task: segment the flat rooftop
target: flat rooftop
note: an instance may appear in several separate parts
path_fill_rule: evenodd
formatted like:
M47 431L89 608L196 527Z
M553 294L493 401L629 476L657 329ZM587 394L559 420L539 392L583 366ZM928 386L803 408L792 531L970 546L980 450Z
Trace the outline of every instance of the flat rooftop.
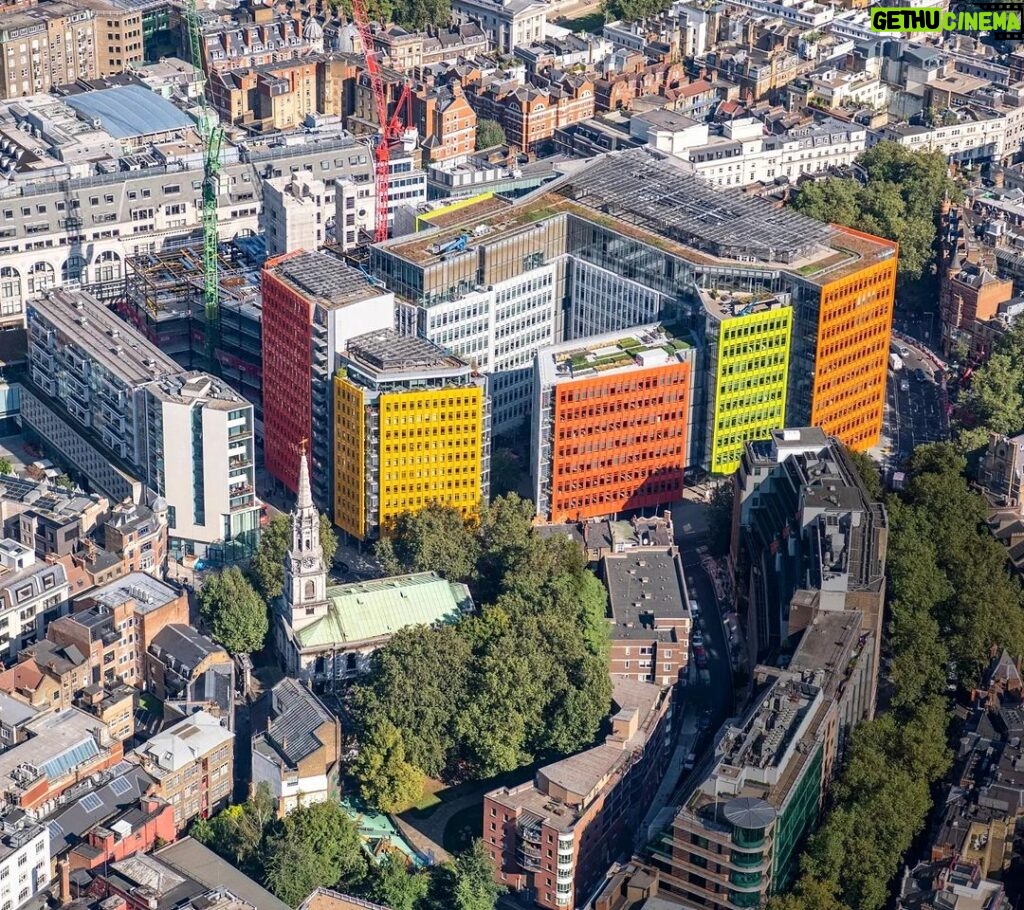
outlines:
M612 639L653 638L657 628L690 621L689 600L682 563L677 551L641 548L628 553L606 555L602 562L603 575L609 594L608 617L613 626Z
M91 295L83 291L59 289L31 302L28 308L29 317L34 312L59 332L63 343L80 347L127 386L134 387L158 378L179 373L181 368L167 355L154 346L131 326L119 318Z
M760 197L725 188L716 188L683 168L682 163L662 157L643 147L607 154L586 163L542 189L495 212L492 205L472 205L452 214L452 223L444 229L391 240L382 249L422 267L441 260L443 246L463 234L473 233L468 245L489 244L559 215L573 215L697 264L728 264L739 269L763 270L767 265L798 274L816 284L832 281L896 256L896 244L845 228L824 224Z
M163 378L150 384L149 389L160 398L169 401L184 404L200 400L219 409L228 410L243 406L251 409L251 404L224 381L204 372L192 371Z
M362 273L328 254L317 252L302 252L296 255L268 262L265 270L306 298L316 302L328 309L334 309L381 296L384 292Z
M440 369L463 369L468 367L465 361L425 339L418 337L401 335L393 329L385 329L358 336L349 341L346 348L346 354L361 365L369 368L375 372L401 373Z
M689 339L676 335L659 323L635 327L627 332L616 332L567 342L541 349L537 355L540 366L542 386L609 373L663 365L670 362L677 362L691 357L695 347Z
M136 601L138 612L145 614L164 606L181 596L175 589L146 573L134 572L105 586L85 595L87 599L100 605L112 608L131 599Z
M546 823L561 831L570 831L582 813L608 784L617 772L625 769L634 759L634 753L645 745L656 724L662 699L669 696L660 687L650 682L613 678L613 722L636 720L635 732L627 740L614 732L607 737L605 742L539 769L535 781L512 788L502 787L487 794L491 799L520 813L518 821L521 825ZM569 804L549 794L545 789L550 783L564 789L578 799L578 803Z
M31 734L28 739L0 754L0 794L22 791L40 773L46 774L51 781L62 777L101 754L95 737L106 729L103 722L78 708L70 708L65 710L41 715L28 723L27 728ZM28 766L23 774L21 766Z

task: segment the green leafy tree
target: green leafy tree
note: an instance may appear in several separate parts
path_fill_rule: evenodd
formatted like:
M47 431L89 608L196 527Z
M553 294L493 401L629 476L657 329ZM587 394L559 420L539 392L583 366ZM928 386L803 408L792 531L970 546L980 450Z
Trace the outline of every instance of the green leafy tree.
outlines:
M284 563L291 540L291 521L289 515L279 514L274 517L263 530L257 550L250 562L250 574L257 589L266 600L273 601L282 594L284 576ZM330 520L324 513L319 518L319 534L325 565L328 569L332 566L338 543L336 534Z
M995 352L989 359L986 364L973 375L963 405L974 418L992 432L1007 434L1017 433L1024 422L1024 396L1022 392L1022 377L1020 368L1011 355L1004 352Z
M385 720L372 727L366 740L361 744L359 754L352 768L352 773L359 783L361 795L371 805L386 813L401 811L413 804L422 795L423 777L422 773L406 761L401 732L392 724Z
M505 889L494 881L494 867L482 841L478 839L473 841L471 848L458 856L453 865L452 910L494 910L498 899Z
M75 490L75 485L71 478L66 474L61 474L54 479L54 484L68 490Z
M478 119L476 126L476 150L482 150L504 145L506 141L505 131L499 122L489 119Z
M275 895L290 906L296 907L317 887L335 887L340 882L347 884L359 882L366 874L360 839L355 823L335 801L324 801L295 809L276 825L266 838L265 857L265 883Z
M735 488L733 480L729 480L716 487L712 493L707 515L708 529L708 545L709 551L713 556L722 557L730 551L732 529Z
M867 454L847 449L846 453L854 467L869 496L876 501L882 501L884 494L884 490L878 465Z
M828 179L821 181L809 181L800 188L797 205L803 213L823 222L850 225L855 223L859 216L859 184L853 179Z
M5 456L0 458L0 475L6 476L12 474L14 470L13 465L10 458Z
M326 514L321 513L319 517L319 533L321 546L325 565L329 571L333 564L338 544L337 536L333 526L329 518Z
M209 624L213 638L233 654L248 654L262 649L269 631L269 622L267 606L248 580L237 567L231 567L206 579L199 594L200 613Z
M616 20L633 21L655 17L668 8L671 4L670 0L605 0L603 11L607 21Z
M472 576L477 558L478 545L473 529L454 508L434 503L415 513L407 512L398 517L392 530L376 547L376 556L386 575L407 572L436 571L439 575L454 581L466 581Z
M266 830L276 819L274 800L267 784L261 783L251 798L242 804L230 806L209 820L198 819L189 831L190 835L250 875L259 878L263 875L261 849Z
M961 195L958 187L949 176L946 158L942 153L913 151L892 142L882 142L867 151L857 160L867 175L864 185L852 178L828 178L823 181L809 181L802 185L792 201L797 209L819 220L836 223L877 234L900 243L898 274L902 284L915 282L932 272L935 261L935 245L941 201L947 196L955 200Z
M250 562L250 571L255 585L264 598L269 601L279 598L283 590L284 572L284 559L290 542L291 532L290 520L287 515L280 514L273 517L261 533L260 542Z
M367 0L367 13L371 21L382 23L393 23L412 30L422 30L429 24L441 27L447 26L451 20L451 11L450 0ZM344 13L347 20L352 21L352 11L351 0L328 0L331 6L340 8Z
M392 910L418 910L426 906L426 900L430 887L431 879L430 874L411 869L391 853L371 870L371 876L366 892L370 899Z
M773 896L768 902L767 910L850 910L841 900L838 895L838 886L835 882L819 879L811 875L804 875L799 880L791 893Z
M376 727L386 721L402 732L404 759L422 771L436 778L455 758L457 748L455 725L460 706L469 697L467 691L471 647L455 627L445 626L434 630L421 626L400 630L387 645L374 654L368 675L353 688L353 703L362 741L370 741Z

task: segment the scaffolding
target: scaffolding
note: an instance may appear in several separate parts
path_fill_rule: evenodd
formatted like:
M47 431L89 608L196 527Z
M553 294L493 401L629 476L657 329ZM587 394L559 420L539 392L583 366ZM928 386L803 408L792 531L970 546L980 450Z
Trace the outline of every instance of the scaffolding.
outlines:
M214 327L214 342L211 350L206 313L204 246L199 242L175 250L140 255L127 260L125 295L118 308L122 317L133 324L154 344L187 369L202 369L222 377L261 411L261 304L259 277L262 260L259 250L243 243L221 244L218 255L219 324Z

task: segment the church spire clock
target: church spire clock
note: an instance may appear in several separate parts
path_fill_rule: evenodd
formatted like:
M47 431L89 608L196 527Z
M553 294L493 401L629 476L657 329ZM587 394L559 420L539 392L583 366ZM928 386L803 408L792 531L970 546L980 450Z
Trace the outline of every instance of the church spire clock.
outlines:
M320 538L320 518L312 498L305 441L300 452L300 468L296 504L291 516L291 542L285 561L285 576L283 594L293 629L300 629L326 614L326 570Z

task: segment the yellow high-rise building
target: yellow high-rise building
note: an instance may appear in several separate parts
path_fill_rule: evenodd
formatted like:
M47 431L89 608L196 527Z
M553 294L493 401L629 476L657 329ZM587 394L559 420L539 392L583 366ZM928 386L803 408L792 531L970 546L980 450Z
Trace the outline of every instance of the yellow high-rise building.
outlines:
M786 404L793 311L787 299L776 297L758 299L748 295L724 296L713 299L705 294L707 348L709 353L709 415L710 471L715 474L730 474L737 468L746 443L769 438L771 431L785 425Z
M469 364L422 339L406 337L389 330L361 336L350 341L334 379L335 496L334 523L359 539L375 538L405 512L415 512L435 502L455 508L468 518L476 515L489 490L490 406L483 377L475 376Z

